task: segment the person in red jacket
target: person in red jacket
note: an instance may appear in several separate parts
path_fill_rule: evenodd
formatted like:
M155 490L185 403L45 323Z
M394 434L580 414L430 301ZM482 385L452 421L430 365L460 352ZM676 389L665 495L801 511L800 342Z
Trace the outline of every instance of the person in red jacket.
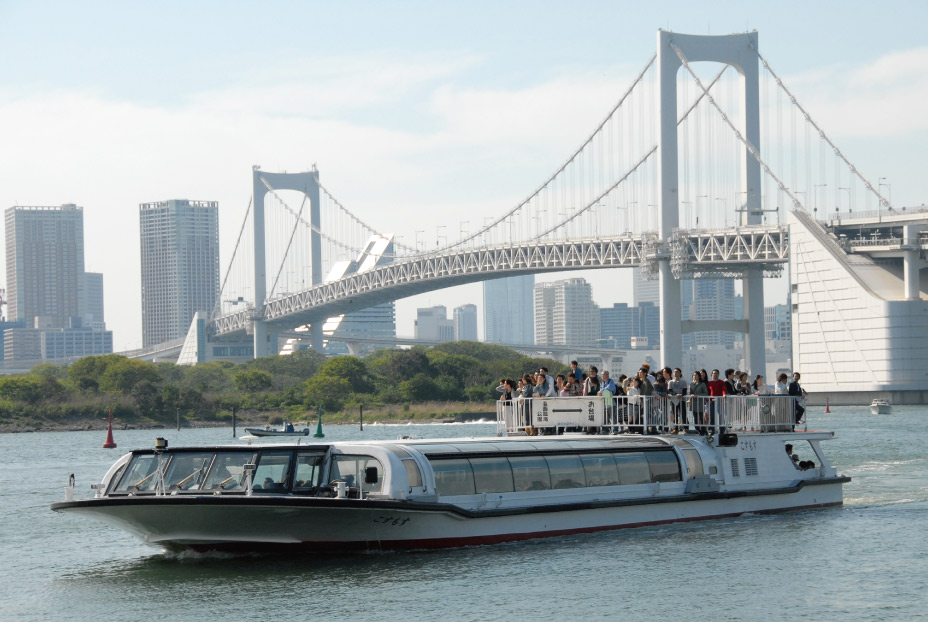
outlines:
M726 383L719 379L719 369L714 369L711 373L711 379L707 384L710 398L709 402L709 422L710 426L709 435L714 432L717 424L721 425L723 423L720 419L717 423L716 418L717 411L721 416L721 408L717 408L716 403L718 399L723 397L728 394ZM722 432L722 428L719 428L718 432Z

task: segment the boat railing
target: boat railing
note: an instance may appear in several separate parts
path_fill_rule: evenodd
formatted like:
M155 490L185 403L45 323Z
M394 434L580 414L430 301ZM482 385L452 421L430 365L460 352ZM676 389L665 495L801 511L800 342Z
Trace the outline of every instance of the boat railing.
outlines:
M501 400L497 402L498 434L557 434L567 431L583 431L595 433L635 433L648 434L693 432L712 435L727 432L750 432L767 433L792 431L797 428L808 429L805 419L796 423L796 400L794 396L772 395L711 397L707 396L640 396L596 396L541 398L518 398L514 400Z

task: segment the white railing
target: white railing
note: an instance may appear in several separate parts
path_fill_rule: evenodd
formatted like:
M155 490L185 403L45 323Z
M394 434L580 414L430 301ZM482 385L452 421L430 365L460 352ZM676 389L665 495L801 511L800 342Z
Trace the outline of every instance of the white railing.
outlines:
M596 396L564 398L519 398L515 400L497 402L498 434L559 434L565 431L584 431L592 433L628 433L651 434L691 432L706 435L714 435L726 432L758 432L763 433L792 431L800 426L807 431L806 419L796 422L796 397L776 395L708 397L702 396L678 397L652 396L618 396L611 398Z

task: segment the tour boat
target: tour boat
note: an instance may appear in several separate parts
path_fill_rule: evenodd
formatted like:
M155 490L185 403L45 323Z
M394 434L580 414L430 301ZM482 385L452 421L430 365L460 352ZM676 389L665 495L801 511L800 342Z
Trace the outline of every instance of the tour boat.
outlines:
M876 398L871 401L870 409L872 414L888 414L892 412L892 407L890 403L887 399L881 398Z
M137 449L121 457L93 487L94 497L77 501L72 477L64 501L51 504L52 510L97 518L168 549L219 550L304 549L326 551L424 549L496 543L649 525L841 505L843 484L850 480L830 465L820 445L835 434L798 427L793 419L793 398L732 396L689 403L708 415L698 431L673 421L671 402L657 398L551 398L497 403L499 436L471 439L311 442L169 448L163 438L153 448ZM813 459L794 462L789 450Z

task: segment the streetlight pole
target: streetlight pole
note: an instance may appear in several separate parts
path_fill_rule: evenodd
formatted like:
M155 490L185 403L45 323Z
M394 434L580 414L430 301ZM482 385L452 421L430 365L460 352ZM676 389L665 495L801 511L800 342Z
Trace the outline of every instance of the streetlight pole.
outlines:
M418 238L420 233L424 234L424 230L416 230L415 233L415 244L416 252L419 252L419 242Z
M882 197L882 187L886 186L890 188L891 192L891 186L883 181L887 179L886 177L880 177L878 184L879 195L878 208L878 222L881 222L882 208L885 201ZM888 203L891 209L891 202Z
M838 190L845 190L848 192L848 196L849 204L848 202L849 210L849 215L851 214L853 210L852 211L850 192L850 188L848 187L839 187Z
M827 187L827 183L823 184L818 184L814 185L814 212L817 219L817 199L818 195L817 190L819 187L823 188Z
M698 230L699 227L699 223L698 206L697 207L697 212L695 218L695 226ZM706 199L708 203L708 195L699 195L698 194L697 199L702 198Z

